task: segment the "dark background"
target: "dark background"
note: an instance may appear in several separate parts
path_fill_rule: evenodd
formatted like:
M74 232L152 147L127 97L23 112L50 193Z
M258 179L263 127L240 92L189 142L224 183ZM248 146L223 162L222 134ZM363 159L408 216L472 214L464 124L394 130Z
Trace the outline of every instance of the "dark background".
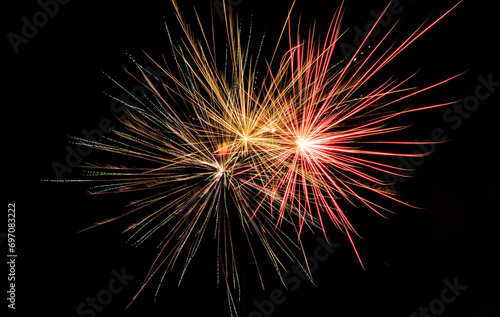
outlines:
M6 202L16 202L17 296L17 313L32 311L53 316L77 316L76 306L105 288L112 277L111 271L124 269L136 278L96 316L227 316L227 306L223 289L216 290L214 257L207 251L201 253L181 286L177 288L175 274L169 278L156 303L152 301L155 285L146 291L126 310L126 306L140 286L155 254L146 247L135 250L126 245L120 233L126 223L111 224L80 234L75 233L95 222L122 213L126 199L88 196L82 184L52 184L40 180L56 178L51 165L54 161L64 162L71 136L82 137L82 129L96 129L103 118L113 119L109 99L101 92L120 93L101 71L134 86L120 65L129 63L126 51L141 57L141 49L156 56L169 51L163 21L176 26L170 1L138 1L100 2L72 1L59 7L59 12L16 54L4 35L3 110L5 187L3 191ZM304 281L296 291L286 291L273 275L273 267L263 263L266 291L259 290L252 265L239 267L245 283L241 316L248 316L255 308L252 302L268 300L273 289L283 290L287 300L274 308L273 316L298 316L306 313L312 316L408 316L440 296L445 279L469 286L453 303L447 304L443 316L497 316L500 312L500 281L498 272L500 192L497 146L500 94L498 90L455 130L443 120L443 108L410 117L416 123L403 135L410 140L428 138L434 128L443 128L450 141L439 145L410 178L395 186L405 200L424 208L419 210L395 206L397 214L387 221L366 211L362 217L355 215L355 225L365 239L357 241L366 269L360 267L346 238L332 229L332 238L341 246L313 272L317 288ZM423 86L465 71L461 77L414 100L422 104L459 100L475 93L479 75L500 82L497 46L500 26L498 1L466 1L386 68L385 74L407 75L420 70L412 83ZM252 19L254 39L266 32L264 54L271 54L291 1L259 1L243 0L233 7L245 24ZM402 38L427 18L445 12L455 1L401 1L403 10L397 32ZM293 15L295 23L300 13L303 29L315 20L324 33L339 1L297 0ZM355 25L362 28L373 18L369 12L383 10L387 1L347 1L343 25L350 28L344 40L352 44ZM21 1L15 7L9 2L2 11L6 35L10 32L20 33L23 15L29 18L40 9L36 1ZM193 22L192 3L196 5L205 23L210 23L210 1L188 1L180 4L186 19ZM215 30L223 34L223 23L214 15ZM312 249L316 246L314 239L306 240Z

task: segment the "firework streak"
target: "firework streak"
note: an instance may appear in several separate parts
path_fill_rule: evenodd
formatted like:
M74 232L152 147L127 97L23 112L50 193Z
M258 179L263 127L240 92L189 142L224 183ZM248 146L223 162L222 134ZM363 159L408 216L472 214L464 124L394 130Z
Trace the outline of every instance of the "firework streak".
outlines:
M223 67L218 66L215 51L215 36L207 34L198 18L201 40L197 39L182 18L174 1L177 18L183 33L182 44L175 45L167 25L167 32L173 52L173 61L155 60L147 55L169 78L160 85L154 83L143 67L134 60L139 76L127 71L146 87L153 98L140 100L130 93L135 103L126 105L128 114L121 119L123 128L102 142L75 139L83 145L125 157L128 165L110 165L88 164L83 167L87 175L82 180L96 183L89 191L94 194L138 192L142 198L132 202L126 214L95 224L101 224L133 214L142 214L141 220L126 229L134 245L139 245L154 235L161 237L156 258L140 290L156 275L162 281L166 272L180 261L183 268L179 283L206 235L212 235L217 242L217 280L226 286L230 310L235 313L241 289L237 265L238 253L245 251L234 247L233 232L239 230L253 256L257 272L261 277L256 247L265 249L279 276L285 266L281 259L297 262L307 254L300 239L304 232L325 232L332 224L346 235L362 266L361 258L354 246L355 229L346 216L345 206L366 208L382 216L389 211L368 197L380 197L404 204L382 179L385 174L399 175L401 168L387 162L389 157L407 156L404 146L418 143L390 140L392 134L405 128L390 125L396 117L449 104L431 104L415 108L405 104L407 99L457 77L444 79L424 88L405 87L410 78L381 80L380 71L395 58L451 11L420 27L400 43L388 43L394 26L367 52L362 52L363 42L353 56L336 63L332 60L340 41L343 4L338 8L324 37L320 40L313 24L306 39L293 31L289 12L278 42L288 38L289 48L278 61L277 50L265 64L265 76L257 81L256 73L260 59L260 48L255 57L249 53L251 29L246 39L232 16L225 9L226 49ZM370 37L379 22L379 18L365 38ZM303 268L310 276L310 269Z

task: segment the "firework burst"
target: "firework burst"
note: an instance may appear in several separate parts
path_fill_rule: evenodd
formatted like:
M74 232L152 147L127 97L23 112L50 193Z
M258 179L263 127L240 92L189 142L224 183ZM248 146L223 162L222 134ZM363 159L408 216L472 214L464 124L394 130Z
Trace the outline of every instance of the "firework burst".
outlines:
M240 289L237 261L239 253L232 234L237 226L243 234L260 277L259 259L255 254L254 236L259 241L279 274L284 269L283 258L296 262L306 253L300 239L304 228L317 229L326 235L330 223L347 235L360 262L361 258L355 248L352 233L357 234L346 215L345 206L362 206L382 216L387 209L363 195L367 191L405 205L387 186L380 173L397 174L401 168L387 163L381 157L408 156L401 147L415 142L387 141L387 136L404 128L390 125L394 117L445 105L434 104L418 108L408 108L404 103L406 99L451 80L445 79L425 88L404 87L410 78L380 80L377 75L383 68L446 15L448 11L433 22L422 26L400 43L387 43L394 26L384 36L366 55L359 48L354 55L339 62L333 60L341 35L342 4L337 10L323 40L319 40L314 25L306 38L294 34L289 14L281 33L279 42L288 35L289 48L273 71L277 49L267 65L265 74L257 85L256 73L260 56L260 48L255 57L249 52L251 28L246 39L242 39L242 31L230 14L225 15L227 45L224 68L218 67L215 51L215 36L206 33L197 15L201 36L199 41L182 18L178 6L172 1L183 35L182 45L175 45L167 26L167 32L173 52L173 68L164 58L160 63L147 55L169 78L159 87L150 80L144 68L133 60L140 74L136 79L142 81L153 98L142 101L126 90L139 105L125 104L128 113L121 121L123 128L102 142L77 139L83 145L125 157L134 162L130 166L89 164L83 166L88 180L97 183L89 191L94 194L139 192L143 197L131 203L127 213L95 224L100 225L128 215L142 213L142 219L126 228L132 245L140 245L154 235L161 237L157 254L141 290L156 276L163 280L165 273L177 263L182 262L181 280L210 228L217 243L217 280L226 287L231 311L235 312ZM394 151L376 150L379 145L396 147ZM378 20L365 38L369 38L377 25Z
M399 151L392 152L370 149L370 145L413 145L419 142L383 141L373 140L405 128L389 125L394 118L408 113L443 106L450 103L399 110L394 110L408 98L449 81L455 76L424 88L402 88L410 78L399 80L389 78L363 94L361 93L381 69L447 14L451 9L433 22L418 29L400 44L393 43L387 50L382 48L394 27L390 29L375 47L366 56L362 56L361 47L348 59L339 65L332 60L340 39L341 6L334 17L322 45L315 39L314 27L306 39L302 40L299 33L293 40L290 22L288 28L290 48L282 62L276 75L270 82L264 103L268 107L280 110L275 122L280 128L279 147L269 155L272 159L266 160L266 170L271 171L268 184L272 193L282 193L278 213L278 223L283 219L289 205L297 206L299 235L306 220L317 219L326 236L324 217L329 218L337 228L345 232L354 248L354 243L349 232L356 233L338 201L343 200L354 206L359 202L369 209L382 216L381 212L388 210L358 194L358 189L367 190L402 204L408 205L396 197L393 192L387 189L389 184L372 173L399 174L400 167L380 162L377 157L398 156L420 156ZM377 20L365 38L370 37L378 22Z

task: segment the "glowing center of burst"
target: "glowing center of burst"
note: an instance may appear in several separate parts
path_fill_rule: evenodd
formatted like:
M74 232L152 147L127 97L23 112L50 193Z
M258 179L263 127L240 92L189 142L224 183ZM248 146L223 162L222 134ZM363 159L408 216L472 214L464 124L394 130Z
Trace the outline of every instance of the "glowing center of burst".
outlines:
M247 134L243 132L241 133L240 134L240 135L242 139L245 143L249 141L250 140L250 136Z
M226 168L223 166L219 166L219 172L218 170L217 176L219 176L219 177L223 175L226 171Z
M306 149L308 145L308 142L307 141L302 139L298 139L296 142L296 145L297 143L299 149L302 151Z

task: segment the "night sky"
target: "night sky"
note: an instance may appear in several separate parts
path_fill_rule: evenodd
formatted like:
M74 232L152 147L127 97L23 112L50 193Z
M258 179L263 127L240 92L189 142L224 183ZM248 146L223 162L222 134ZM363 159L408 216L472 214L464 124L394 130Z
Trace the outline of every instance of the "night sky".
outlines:
M83 137L86 131L94 131L106 118L118 125L108 96L122 93L102 72L131 87L135 84L121 66L133 67L127 53L145 62L141 49L153 56L170 55L164 20L175 30L176 23L171 1L106 1L106 5L85 1L56 2L31 0L14 5L9 2L3 10L4 30L4 147L6 182L3 192L5 213L8 203L16 203L16 310L7 310L13 317L30 311L53 316L228 316L224 286L216 288L215 253L210 240L195 259L181 286L177 288L178 270L167 276L157 302L153 301L156 280L126 309L140 286L156 254L151 244L134 250L120 233L130 223L126 220L76 234L95 222L121 214L126 210L127 196L88 196L85 184L47 183L43 179L57 179L53 166L54 162L65 163L72 136ZM500 193L498 147L500 108L500 75L498 46L500 25L498 2L465 0L449 15L392 62L383 72L386 78L392 75L402 78L417 72L410 85L425 86L463 72L457 79L408 101L408 106L457 101L455 104L406 117L396 124L413 125L399 135L406 140L426 140L445 135L447 140L432 147L428 156L409 164L415 169L409 178L396 182L394 186L404 200L422 208L417 210L388 202L395 214L386 220L361 207L352 213L352 222L364 239L355 240L366 269L361 267L346 237L331 227L332 248L324 247L315 236L305 237L304 242L310 251L322 245L324 255L313 272L315 286L300 277L291 263L288 291L279 281L265 254L261 257L265 291L260 287L251 258L243 258L239 268L244 286L239 307L242 316L500 316L500 280L498 255L500 251ZM266 33L263 54L270 58L292 1L232 0L233 6L246 33L251 20L253 47ZM433 1L400 0L390 21L400 20L391 39L401 41L429 17L436 18L454 5L456 1ZM342 40L345 48L354 45L359 34L388 1L354 1L346 1L343 29L349 28ZM295 26L299 19L305 36L309 25L315 21L320 32L325 33L340 1L297 0L291 17ZM224 25L219 16L222 2L185 0L180 5L186 20L194 24L193 4L197 8L203 23L209 28L212 8L216 40L224 42ZM41 10L40 3L48 5L51 14L31 37L11 45L12 33L22 36L22 26ZM116 290L107 304L91 309L87 300L109 289ZM5 215L0 232L2 255L7 262L7 219ZM105 161L106 154L92 152L83 162ZM2 281L7 293L9 267L4 263ZM282 53L288 48L286 39L277 50ZM76 171L63 174L65 179L76 177ZM9 304L3 292L2 309ZM374 45L382 35L371 38Z

